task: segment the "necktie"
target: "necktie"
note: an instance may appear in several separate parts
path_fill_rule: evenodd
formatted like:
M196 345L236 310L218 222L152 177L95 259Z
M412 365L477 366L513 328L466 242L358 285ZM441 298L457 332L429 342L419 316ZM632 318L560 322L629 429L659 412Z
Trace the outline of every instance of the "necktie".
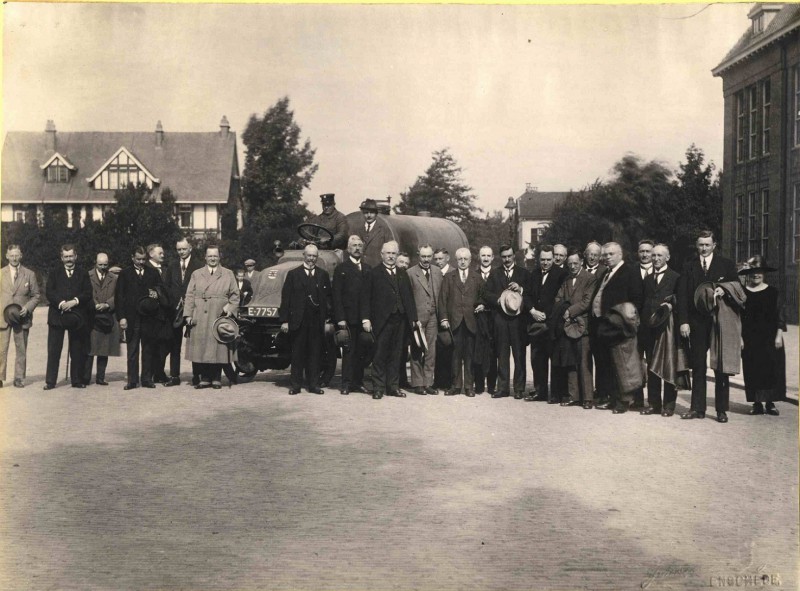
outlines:
M67 270L67 274L68 278L71 278L73 273L73 271L71 270Z
M707 260L705 257L701 257L702 262L702 266L704 274L706 274L708 273L708 269Z
M186 265L185 259L182 259L181 262L181 277L182 281L185 279Z
M510 269L506 269L505 272L506 276L509 282L511 280L512 272L512 270Z
M210 271L210 273L213 277L214 273L214 268L211 268Z
M141 269L137 269L137 274L140 279L143 275L143 270Z
M660 284L660 282L665 271L657 271L659 272L654 272L655 279L657 284Z
M16 280L17 274L17 270L15 267L11 267L11 279L13 284Z
M542 284L543 286L547 279L547 277L549 272L545 272L547 273L543 273L542 278Z
M100 273L99 275L99 279L101 283L103 282L105 275L104 273Z
M367 223L366 226L366 232L368 235L371 230L372 223Z
M461 282L464 283L465 283L466 279L466 272L465 270L461 270Z
M595 274L596 270L597 270L597 266L593 266L595 267L587 267L587 271L588 271L593 274Z

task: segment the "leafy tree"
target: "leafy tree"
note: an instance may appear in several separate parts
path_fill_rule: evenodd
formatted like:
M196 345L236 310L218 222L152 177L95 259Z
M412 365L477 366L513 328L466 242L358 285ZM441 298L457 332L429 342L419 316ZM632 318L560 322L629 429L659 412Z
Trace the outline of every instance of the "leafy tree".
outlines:
M301 145L300 128L294 120L294 112L290 110L288 97L282 97L260 117L252 114L242 137L246 150L245 166L242 181L242 194L244 209L244 231L242 238L259 240L251 245L263 248L261 237L269 242L268 232L273 228L294 227L306 217L308 212L301 200L303 190L308 188L318 166L314 161L315 152L307 138Z
M477 256L481 247L485 245L491 247L497 257L499 245L507 243L511 240L510 235L512 229L508 221L504 219L502 211L497 210L487 214L481 218L476 218L460 225L467 238L473 255L473 261L477 262Z
M432 216L450 219L458 223L471 222L475 217L475 213L482 211L474 205L475 197L472 193L472 188L465 184L461 178L462 170L447 148L432 153L432 163L423 175L418 177L414 184L405 192L401 193L399 203L393 207L395 213L413 215L421 211L429 211Z

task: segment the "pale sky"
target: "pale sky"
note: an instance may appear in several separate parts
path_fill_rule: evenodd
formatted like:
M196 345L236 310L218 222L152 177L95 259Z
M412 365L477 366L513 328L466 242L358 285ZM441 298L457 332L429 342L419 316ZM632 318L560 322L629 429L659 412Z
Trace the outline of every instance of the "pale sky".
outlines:
M692 141L722 167L723 119L722 81L710 73L747 28L750 4L637 6L289 6L248 5L58 4L13 3L4 5L3 130L43 131L47 119L54 119L59 131L153 131L159 118L167 135L172 131L215 131L224 113L240 138L251 113L261 113L287 94L303 134L315 148L319 170L303 197L313 211L319 211L319 193L336 192L339 209L348 214L366 197L400 196L428 166L433 151L449 146L484 210L502 209L509 196L519 196L528 181L543 191L578 189L608 174L609 168L628 151L675 167ZM239 157L243 166L244 152L240 140Z

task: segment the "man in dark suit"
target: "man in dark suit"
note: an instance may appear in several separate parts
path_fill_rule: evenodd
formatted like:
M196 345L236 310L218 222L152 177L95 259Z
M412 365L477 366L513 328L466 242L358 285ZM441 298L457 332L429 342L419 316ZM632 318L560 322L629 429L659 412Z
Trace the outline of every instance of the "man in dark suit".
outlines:
M607 272L607 268L601 263L601 257L602 247L598 242L592 241L587 244L584 251L584 268L591 274L596 277L598 283L602 281L603 275Z
M65 329L69 339L69 353L71 360L71 385L75 388L84 388L84 369L88 348L89 324L89 307L92 302L92 289L87 271L76 266L77 252L73 244L64 244L60 251L61 264L49 273L46 285L46 297L49 302L48 321L47 365L44 390L49 390L55 387L63 344Z
M359 336L362 331L360 314L361 296L365 279L371 268L363 260L362 256L364 244L362 239L357 235L353 235L348 238L347 254L342 263L335 268L332 287L333 309L333 319L339 329L350 329L350 344L342 350L342 374L341 395L347 395L352 391L363 390L364 364L362 346Z
M529 282L529 274L525 269L515 264L514 249L509 245L503 245L499 251L502 265L491 272L485 286L483 303L494 311L493 319L496 350L498 357L498 375L497 390L492 398L508 397L512 386L515 399L523 399L526 380L526 361L525 357L526 341L525 329L526 321L521 314L509 314L501 307L501 295L506 289L520 294L523 299L522 310L530 309L529 300L524 288ZM514 359L514 373L512 384L510 373L510 354Z
M567 385L560 393L567 393L567 398L561 401L562 407L582 404L584 409L591 409L593 405L593 384L588 331L588 313L597 282L596 278L583 267L582 254L577 250L570 250L566 259L566 264L569 274L562 283L555 300L555 304L570 303L563 315L565 324L573 323L582 328L582 333L577 337L565 336L576 363L571 367L554 369L553 382ZM559 373L566 374L562 377L557 377Z
M416 307L410 283L406 270L396 268L396 261L399 250L397 242L389 241L382 246L381 253L382 262L371 270L365 279L361 302L361 314L363 330L375 334L375 352L373 360L374 399L381 399L384 394L392 396L405 397L404 393L399 389L399 367L402 345L402 326L405 321L410 325L417 325Z
M289 395L298 395L303 384L304 372L308 392L316 394L325 394L319 385L325 322L330 319L331 307L331 293L330 280L327 272L316 265L318 257L318 248L311 243L303 249L304 263L288 272L282 290L279 314L281 322L281 331L289 334L291 346L291 384Z
M436 358L434 366L434 372L433 389L439 388L447 391L452 388L453 380L452 370L453 364L452 358L453 354L453 345L443 343L439 338L436 343ZM441 271L442 280L449 274L456 271L450 264L450 255L447 249L443 248L438 248L434 250L433 261L433 268Z
M182 316L183 306L186 291L193 272L203 267L204 261L199 257L193 256L190 242L184 238L175 243L179 259L171 262L167 268L166 282L171 307L176 315ZM173 335L170 345L170 378L165 386L176 386L180 384L180 362L183 339L183 326L173 328ZM196 387L200 382L200 374L199 367L193 363L192 368L193 375L192 384Z
M482 281L479 274L470 268L471 254L468 248L459 248L455 253L457 268L445 277L439 297L440 323L443 329L452 331L453 339L452 373L453 383L446 395L458 395L463 391L466 396L474 397L472 368L473 350L477 331L476 308L482 310L486 307L480 300Z
M596 330L612 308L626 302L632 303L637 310L641 310L642 300L642 285L641 278L635 269L625 263L621 246L615 242L609 242L602 246L602 258L607 271L599 283L592 300L591 313L593 320L591 326ZM600 409L612 409L615 414L626 413L633 398L633 392L621 392L617 378L617 374L620 369L614 367L610 345L596 336L598 348L595 352L596 368L596 383L598 395L610 402L596 406Z
M537 268L530 273L528 287L531 306L528 310L530 317L534 323L545 323L550 317L555 302L555 298L566 274L565 270L555 265L554 250L552 245L544 244L539 247ZM528 401L542 400L554 404L560 401L551 394L548 384L550 359L553 347L548 330L530 338L530 351L534 390L524 399Z
M694 293L699 284L705 282L725 282L739 280L734 262L715 253L716 243L712 231L701 231L695 244L699 255L685 264L679 280L677 303L681 337L690 340L690 363L692 370L692 387L691 410L680 417L684 419L704 418L707 405L706 394L706 357L709 349L713 318L700 312L694 304ZM718 422L726 424L729 405L729 376L715 370L715 406ZM715 297L724 297L724 291L718 286L715 291Z
M653 240L647 239L643 239L638 242L637 252L638 262L638 271L642 281L642 285L643 291L645 279L653 273L653 249L655 244ZM643 332L646 328L646 323L644 318L642 318L637 336L638 352L642 366L643 374L647 376L648 354L643 342ZM641 410L645 408L644 399L644 390L643 388L634 393L634 404L632 408Z
M495 349L494 338L493 311L484 306L480 311L476 311L479 327L478 333L476 334L475 353L473 357L473 374L475 382L474 392L481 395L485 390L494 395L497 378L497 357ZM481 280L481 293L483 293L493 267L494 254L491 247L485 245L479 249L479 266L474 270Z
M373 268L382 262L381 251L383 244L393 239L391 231L385 222L379 218L377 202L373 199L366 199L360 204L360 209L364 217L363 223L358 228L357 234L361 237L364 243L364 248L363 261Z
M246 276L245 270L241 268L237 268L235 271L236 282L240 293L240 297L239 306L246 306L251 301L253 294L253 288L250 280Z
M166 375L165 369L166 359L170 352L172 344L171 334L167 334L168 331L163 331L163 338L154 338L152 350L153 358L151 364L153 371L153 376L154 382L166 385L172 381ZM160 243L152 243L146 247L148 258L146 265L151 267L157 271L164 286L168 286L168 269L164 263L165 259L165 254L164 249ZM163 316L170 322L174 319L164 310ZM165 302L165 308L169 308L169 300Z
M141 375L141 384L144 388L154 388L153 373L154 350L157 341L156 334L161 324L142 313L139 302L144 298L151 298L157 300L159 306L164 303L164 298L159 298L159 291L163 292L163 286L160 274L151 266L146 265L146 250L138 245L132 252L132 265L122 270L119 275L115 292L116 314L121 330L125 331L127 347L127 383L124 390L138 388ZM141 350L141 374L139 370L140 348Z
M639 348L645 350L649 365L652 361L653 349L656 337L660 331L650 327L649 320L662 304L669 304L670 310L674 310L676 303L679 274L667 266L670 257L669 248L664 244L657 244L652 249L652 272L645 277L643 284L644 300L641 317L639 336L640 341ZM642 415L659 414L668 417L674 414L677 395L676 385L666 382L663 386L663 403L662 399L662 379L649 370L647 374L648 406L641 411Z

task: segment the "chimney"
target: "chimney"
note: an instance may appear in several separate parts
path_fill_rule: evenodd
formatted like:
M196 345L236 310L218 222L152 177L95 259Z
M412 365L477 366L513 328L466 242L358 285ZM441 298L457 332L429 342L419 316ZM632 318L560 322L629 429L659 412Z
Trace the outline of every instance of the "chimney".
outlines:
M49 151L56 151L56 129L54 121L49 119L46 124L45 133L46 149Z
M161 148L163 144L164 133L161 121L159 119L157 122L155 134L155 145L157 148Z
M222 138L227 138L230 129L230 125L225 115L224 114L220 122L220 134Z
M532 185L532 183L526 183L525 186L525 192L528 193L532 192L536 192L538 191L538 187Z

